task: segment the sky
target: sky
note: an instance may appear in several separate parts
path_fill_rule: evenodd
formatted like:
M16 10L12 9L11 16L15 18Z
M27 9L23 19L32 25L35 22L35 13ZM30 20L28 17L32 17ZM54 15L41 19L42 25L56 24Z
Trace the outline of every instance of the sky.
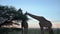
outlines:
M46 18L48 20L49 20L54 23L60 23L60 0L0 0L0 5L4 5L13 6L17 9L21 8L23 11L24 14L26 11L30 13L38 16L42 16ZM36 25L37 28L38 22L38 21L30 17L30 19L28 23L31 24L31 25L28 26L34 25L33 24ZM33 22L35 23L32 23Z

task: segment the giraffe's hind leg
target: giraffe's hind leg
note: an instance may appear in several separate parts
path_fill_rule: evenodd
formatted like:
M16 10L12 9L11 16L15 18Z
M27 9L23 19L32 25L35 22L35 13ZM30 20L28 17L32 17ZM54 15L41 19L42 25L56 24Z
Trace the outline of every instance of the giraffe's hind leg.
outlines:
M49 34L54 34L54 33L51 27L48 27Z

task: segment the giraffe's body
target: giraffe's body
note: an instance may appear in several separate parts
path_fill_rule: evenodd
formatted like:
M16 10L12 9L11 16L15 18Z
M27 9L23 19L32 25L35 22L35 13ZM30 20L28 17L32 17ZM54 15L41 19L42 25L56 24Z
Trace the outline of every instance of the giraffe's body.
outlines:
M28 15L37 20L38 20L41 27L52 27L52 26L51 22L47 20L42 16L36 16L29 13L26 14Z
M41 34L44 34L43 27L48 27L49 33L52 34L53 34L53 32L51 28L52 26L51 22L47 20L42 16L38 16L28 13L25 14L28 15L35 19L39 21L39 25L41 29Z

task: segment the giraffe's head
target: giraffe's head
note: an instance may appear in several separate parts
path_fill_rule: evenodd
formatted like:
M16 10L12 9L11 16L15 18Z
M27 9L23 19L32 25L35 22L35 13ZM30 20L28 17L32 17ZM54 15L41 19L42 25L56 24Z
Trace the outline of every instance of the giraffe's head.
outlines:
M28 12L26 11L25 15L28 15Z

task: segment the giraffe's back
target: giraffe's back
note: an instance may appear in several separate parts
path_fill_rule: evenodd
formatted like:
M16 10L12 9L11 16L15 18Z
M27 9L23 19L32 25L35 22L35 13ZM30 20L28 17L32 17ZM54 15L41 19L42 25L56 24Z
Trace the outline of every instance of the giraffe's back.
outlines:
M49 21L43 21L41 22L40 20L40 26L45 27L52 27L52 23Z

